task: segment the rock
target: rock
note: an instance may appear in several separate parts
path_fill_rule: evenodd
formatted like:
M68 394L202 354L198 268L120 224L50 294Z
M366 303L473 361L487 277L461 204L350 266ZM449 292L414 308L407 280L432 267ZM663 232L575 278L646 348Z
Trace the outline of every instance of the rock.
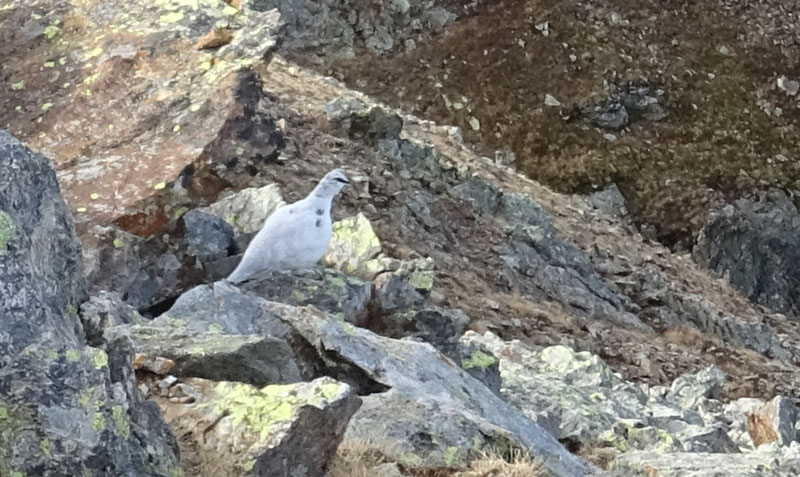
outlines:
M258 188L247 188L223 197L204 209L199 209L224 220L231 225L237 234L258 232L262 227L267 217L278 208L286 205L276 184L271 184ZM244 249L240 248L239 252L243 253Z
M359 213L358 215L344 219L333 224L333 234L329 248L322 260L326 264L349 275L354 275L368 280L373 278L368 262L376 257L381 252L381 244L369 221L363 214Z
M163 9L126 1L100 2L92 0L78 4L63 0L47 3L48 15L39 15L37 4L15 0L8 4L15 12L0 19L0 30L18 29L20 18L31 19L52 35L17 35L5 44L9 61L3 62L9 77L22 78L29 84L48 84L48 88L27 88L12 99L0 101L0 124L5 124L33 147L52 157L67 201L76 211L76 225L81 236L93 227L116 220L143 236L156 233L168 218L162 207L138 210L144 199L167 192L193 189L193 177L206 176L207 169L214 169L218 177L231 168L245 169L272 159L286 146L273 121L255 107L264 95L250 68L275 49L282 23L277 11L253 12L253 1L241 0L242 14L233 15L225 2L209 5L168 0ZM196 42L221 25L234 36L230 42L215 49L194 49ZM201 184L199 194L212 194L222 186L221 182ZM63 26L73 20L89 27L73 31ZM234 154L239 162L235 165L229 162ZM23 115L13 110L20 104ZM52 61L52 69L41 65Z
M372 284L331 269L317 268L310 274L304 272L292 273L274 273L257 280L252 280L241 285L242 289L253 293L268 300L300 306L313 305L346 321L359 325L363 324L367 317L369 304L372 298Z
M151 322L152 326L183 329L188 333L221 333L227 335L253 335L280 340L290 345L293 352L292 356L277 357L279 362L295 361L304 379L319 376L319 362L309 355L303 344L303 340L292 327L282 321L280 317L266 309L264 301L255 296L246 293L236 287L224 282L198 286L180 296L169 310ZM292 365L286 364L286 369Z
M300 54L313 61L324 62L326 58L352 58L356 49L363 47L376 53L388 52L408 38L421 34L426 37L455 21L458 13L464 11L440 0L425 0L420 2L394 1L369 6L360 4L346 5L339 0L283 2L271 0L257 0L255 8L262 10L277 7L287 23L285 42L282 47L284 55L291 57Z
M619 472L628 472L628 476L635 472L642 472L646 475L656 475L660 477L698 477L721 476L754 477L782 477L800 472L800 455L797 451L791 452L771 452L739 454L697 453L665 453L632 451L619 456L613 463L612 470Z
M355 112L347 118L349 124L348 131L351 138L363 138L369 143L376 143L382 140L394 140L399 139L403 124L403 120L398 114L387 111L380 107L373 107L368 110Z
M298 477L314 477L323 475L328 463L333 456L353 413L359 408L360 400L349 386L325 377L306 383L267 386L260 388L246 384L229 382L214 382L192 377L170 387L167 398L155 397L170 425L182 436L182 452L187 475L208 475ZM179 401L186 397L190 398L184 403Z
M186 255L186 244L182 241L171 242L163 240L161 236L144 238L125 232L115 226L101 227L92 228L91 245L84 250L83 259L87 273L91 294L96 295L105 290L116 290L121 294L124 301L142 313L148 313L151 308L177 296L186 289L200 282L203 274L194 257Z
M472 179L453 187L451 194L468 203L478 213L499 216L507 221L511 229L508 240L494 249L503 262L503 275L509 288L537 298L546 297L554 298L569 307L573 307L593 318L602 317L623 325L644 330L650 329L628 310L629 304L627 298L611 290L600 276L589 258L574 244L562 238L553 225L547 213L527 196L511 193L503 193L493 186L479 179Z
M785 446L797 440L796 424L797 420L797 409L791 400L782 396L777 396L762 406L752 410L747 416L747 430L756 447L774 442Z
M692 256L698 264L726 277L732 285L752 301L782 313L800 316L800 290L796 285L800 280L800 269L794 265L800 262L800 214L790 199L781 191L773 190L755 199L741 199L712 215L698 238Z
M624 217L628 215L625 198L619 190L616 184L612 184L601 191L596 192L587 196L586 199L592 207L610 216L617 217Z
M405 310L420 304L424 302L425 298L412 284L409 275L399 273L389 272L378 275L375 281L375 293L374 300L376 307L384 313L391 313L400 310Z
M196 256L204 263L226 257L233 243L234 232L231 226L221 218L194 208L182 216L186 230L186 241L189 255Z
M457 350L453 359L457 363L472 376L482 382L485 386L496 394L500 394L502 383L499 364L500 362L495 355L476 340L471 339L476 333L472 331L468 331L459 341Z
M549 94L546 94L545 97L544 104L548 106L555 107L560 107L561 103L553 96Z
M373 440L393 443L416 455L413 459L430 465L463 462L472 448L477 450L504 443L529 449L555 475L574 476L585 475L591 467L569 453L549 434L505 402L451 361L440 354L429 344L385 338L330 318L310 308L299 308L269 303L269 308L295 327L316 350L325 362L329 373L343 381L352 383L362 395L366 387L384 386L384 390L365 398L363 408L354 417L347 435L358 438L360 432L369 433Z
M179 471L173 438L153 406L142 400L136 389L130 366L130 349L124 342L108 344L107 350L87 346L77 311L86 297L86 285L82 274L80 245L75 236L71 216L61 197L56 175L43 156L36 154L5 132L0 131L0 300L0 314L3 318L3 330L0 334L0 426L3 430L0 440L0 475L40 475L45 476L94 474L155 476L168 475Z
M108 330L113 334L120 333L129 334L133 340L135 352L141 355L141 360L165 359L171 361L173 365L166 372L178 377L196 377L219 381L228 380L242 382L258 386L298 382L308 377L302 375L291 348L283 339L266 336L250 335L229 335L218 332L210 332L202 333L179 327L160 327L139 325L131 327L124 327Z
M80 317L84 328L87 341L91 346L98 346L102 345L104 331L111 327L138 322L143 322L144 318L132 307L122 301L121 296L117 293L102 291L97 295L93 296L87 301L81 304Z
M441 351L449 356L453 357L459 338L470 321L469 317L461 310L421 305L413 309L408 309L385 316L371 316L369 322L370 328L384 335L396 338L411 337L430 343Z
M695 374L685 374L677 378L672 384L670 391L666 397L669 400L675 401L682 409L695 409L700 402L701 398L707 398L718 399L722 391L726 378L726 373L717 367L712 365Z

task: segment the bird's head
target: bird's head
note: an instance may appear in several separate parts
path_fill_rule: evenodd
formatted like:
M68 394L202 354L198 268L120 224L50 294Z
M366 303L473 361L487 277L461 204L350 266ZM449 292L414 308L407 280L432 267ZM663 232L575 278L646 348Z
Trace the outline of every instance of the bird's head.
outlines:
M322 178L315 190L316 195L327 197L333 197L337 195L345 185L347 185L349 181L342 168L338 168L330 171Z

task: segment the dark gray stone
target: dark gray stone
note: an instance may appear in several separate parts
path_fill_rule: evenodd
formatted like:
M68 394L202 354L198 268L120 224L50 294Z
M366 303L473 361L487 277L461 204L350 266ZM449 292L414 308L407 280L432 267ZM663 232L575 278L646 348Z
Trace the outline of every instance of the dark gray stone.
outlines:
M741 199L712 215L708 223L702 231L693 252L693 257L698 264L728 278L731 284L739 290L752 301L780 312L800 317L800 234L800 214L790 199L782 191L771 191L755 199Z
M162 357L174 361L175 365L168 373L178 377L196 377L219 381L237 381L259 386L274 384L298 382L311 376L302 376L299 366L295 361L291 347L282 339L267 336L249 335L231 335L214 332L201 333L181 327L171 327L139 325L130 327L125 326L108 330L109 335L129 334L133 340L135 351L151 358Z
M0 130L0 315L4 318L0 336L0 475L59 476L72 475L157 476L169 475L179 470L174 440L154 407L144 402L136 389L130 366L130 349L125 342L109 343L106 351L86 345L78 310L86 295L79 242L75 239L71 216L61 197L55 174L44 157L35 153L6 133Z
M188 247L188 253L199 258L204 263L226 257L233 242L234 234L233 228L223 219L195 208L182 216L185 226L185 237Z
M241 288L269 300L298 306L313 305L322 310L341 317L347 321L359 325L363 324L367 317L369 304L372 298L372 283L362 281L333 269L319 267L310 272L277 272L242 284Z

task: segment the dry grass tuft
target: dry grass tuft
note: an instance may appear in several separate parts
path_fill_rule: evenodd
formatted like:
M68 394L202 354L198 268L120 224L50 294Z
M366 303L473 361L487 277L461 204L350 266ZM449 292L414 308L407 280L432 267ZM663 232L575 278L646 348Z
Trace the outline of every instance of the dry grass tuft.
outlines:
M468 470L455 473L453 477L542 477L547 475L545 468L526 453L517 452L510 463L498 455L493 453L489 454L483 454L480 458L473 461Z
M510 462L497 453L485 453L471 462L469 468L454 469L421 467L417 468L406 465L398 465L403 471L402 475L412 477L544 477L548 474L545 468L526 453L520 451L515 454ZM375 477L375 466L394 461L386 456L392 454L391 449L385 449L376 444L357 440L345 440L340 445L325 477Z
M373 468L378 465L387 462L383 452L375 445L360 440L343 440L339 446L336 454L331 463L326 477L374 477L374 473Z

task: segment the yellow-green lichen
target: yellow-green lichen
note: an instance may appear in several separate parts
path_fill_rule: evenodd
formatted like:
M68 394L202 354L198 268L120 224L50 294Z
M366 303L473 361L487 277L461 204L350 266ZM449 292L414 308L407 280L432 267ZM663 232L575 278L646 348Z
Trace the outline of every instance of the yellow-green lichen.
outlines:
M11 84L11 89L15 91L18 91L24 89L25 85L25 84L24 80L22 80Z
M121 248L124 246L124 242L119 238L115 238L114 240L113 238L113 244L115 248Z
M6 407L2 406L0 406L0 421L4 421L8 419L8 410Z
M53 61L47 61L42 65L46 68L54 68L55 66L55 62Z
M182 319L177 318L167 317L166 320L169 325L173 327L180 328L185 327L186 325L186 321Z
M411 274L409 278L409 282L415 289L422 290L430 290L433 288L434 280L434 271L416 271Z
M25 477L25 474L21 473L23 472L16 471L12 471L10 477Z
M459 452L459 448L454 446L450 446L444 451L442 456L444 462L447 466L451 467L455 466L458 462Z
M121 405L116 405L112 407L112 418L114 425L114 433L119 437L126 439L130 436L130 425L126 414L124 410Z
M101 369L106 366L107 366L108 362L108 357L106 353L102 350L97 350L93 358L94 364L96 369Z
M42 452L46 457L50 457L51 455L51 442L49 439L45 438L40 443L40 448Z
M211 323L208 327L208 331L210 332L217 333L221 333L223 330L221 326L219 324L215 323Z
M184 13L181 11L172 11L161 16L158 20L159 23L164 25L169 24L176 23L180 21L184 18Z
M10 215L0 209L0 254L3 254L6 250L7 246L14 231L15 227L12 219Z
M479 368L483 370L493 365L497 362L496 358L486 353L481 350L476 350L470 357L462 360L462 367L467 370L475 368Z
M275 423L291 420L296 405L300 404L297 396L292 393L297 389L297 385L272 385L259 389L244 384L226 383L220 383L214 388L219 397L214 405L218 413L230 415L234 426L244 424L248 431L258 435L261 440L268 438Z
M42 104L41 109L43 111L47 111L52 108L53 104L49 102Z
M173 215L175 219L177 219L184 215L189 209L185 207L179 207L175 210Z
M156 190L161 190L165 188L166 187L166 183L162 181L162 182L157 183L152 187Z
M325 402L329 402L333 399L341 395L344 389L344 384L337 382L329 382L327 383L323 383L315 389L314 393L320 400L315 403L318 407L323 405Z
M93 394L95 389L94 387L90 387L81 392L78 402L81 406L85 408L89 407L91 400Z
M92 428L95 432L100 432L106 429L104 414L98 411L94 413Z
M253 460L249 460L242 465L242 468L244 472L249 472L253 469L255 465L255 461Z
M71 362L75 362L79 360L80 358L80 354L78 350L72 349L68 349L66 352L66 359Z
M97 47L85 53L85 59L89 59L97 57L101 55L103 51L103 47Z
M44 355L46 359L53 360L58 359L59 355L58 349L54 349L50 348L52 349L45 349L44 351Z

